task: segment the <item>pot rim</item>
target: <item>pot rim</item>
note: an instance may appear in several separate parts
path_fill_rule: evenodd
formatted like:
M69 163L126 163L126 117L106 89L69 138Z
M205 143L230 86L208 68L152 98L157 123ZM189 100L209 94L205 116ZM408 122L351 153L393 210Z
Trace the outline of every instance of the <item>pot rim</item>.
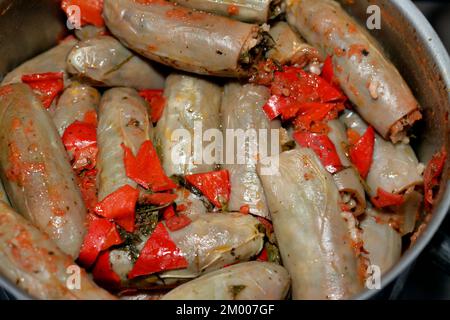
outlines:
M413 246L404 253L401 258L381 279L381 289L367 289L353 298L357 300L363 300L372 298L382 290L386 288L390 283L399 277L402 273L407 272L407 268L415 261L434 236L448 213L450 206L450 181L447 181L446 189L439 204L434 208L433 217L427 225L424 231ZM432 57L438 71L441 75L446 88L450 88L450 58L441 40L429 22L419 9L415 6L411 0L407 1L401 0L390 0L397 9L411 24L416 31L419 38L424 40L426 52ZM450 90L447 90L448 99L450 102Z

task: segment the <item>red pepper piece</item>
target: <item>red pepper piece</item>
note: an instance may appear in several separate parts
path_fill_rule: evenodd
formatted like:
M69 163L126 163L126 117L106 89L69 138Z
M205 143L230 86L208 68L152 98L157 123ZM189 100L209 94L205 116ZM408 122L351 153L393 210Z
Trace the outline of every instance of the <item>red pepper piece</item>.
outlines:
M296 98L298 102L334 102L347 100L346 98L342 93L321 77L311 73L308 73L301 68L289 66L284 66L282 72L275 72L274 80L271 86L272 94L290 96Z
M266 248L263 248L263 249L260 254L257 258L258 261L268 261L268 254Z
M22 76L22 82L28 84L39 98L43 104L45 108L49 108L54 100L58 94L64 90L63 72L58 73L51 73L31 74Z
M71 154L73 167L76 170L90 170L94 168L96 164L96 160L98 152L97 142L96 127L92 124L76 121L68 127L65 131L62 138L63 143L65 146L67 151Z
M141 253L132 270L128 275L129 280L139 276L147 275L168 270L180 269L188 267L188 262L183 255L181 251L171 239L163 223L159 223L146 243Z
M373 128L369 127L366 131L364 135L351 147L349 151L349 155L351 162L355 165L359 172L362 178L366 179L370 169L373 159L373 153L375 141L375 133Z
M110 288L119 288L121 281L119 275L113 271L110 261L110 251L105 251L99 255L99 257L96 263L92 272L95 282L105 287Z
M95 127L97 127L98 122L97 115L96 111L89 111L85 113L84 117L83 122L93 125Z
M276 118L280 115L282 110L285 109L289 108L290 104L290 103L289 99L283 96L277 95L272 95L271 97L263 107L263 110L270 121Z
M95 206L95 211L97 214L106 218L114 220L119 225L129 232L133 232L135 224L135 208L139 195L139 191L129 185L125 185L108 196Z
M94 263L101 251L107 250L112 246L117 245L122 243L123 241L120 236L115 224L107 219L101 218L95 218L90 222L87 235L85 236L83 244L78 259L82 265L88 268Z
M231 189L228 170L221 170L212 172L189 175L186 176L186 181L196 188L218 208L222 208L224 204L228 203L230 197Z
M103 0L62 0L61 7L64 11L69 16L70 12L68 11L70 6L79 6L81 13L81 25L91 24L100 27L104 26L104 20L102 16L103 8Z
M447 158L447 153L443 147L442 150L434 155L428 164L424 172L424 199L426 208L430 209L432 204L434 203L435 194L436 192L435 188L439 186L440 182L440 178Z
M141 201L144 203L159 206L170 204L176 200L177 199L177 195L176 194L164 193L156 193L152 194L146 194L141 197Z
M334 119L338 117L338 113L344 109L344 105L341 103L323 103L311 102L309 103L305 103L298 105L298 113L300 113L293 122L295 128L299 130L306 131L310 131L311 127L314 123L319 123L325 120L330 120Z
M170 219L175 216L175 211L173 207L174 206L170 206L166 208L165 207L163 214L163 216L164 220L168 221Z
M321 77L330 83L333 83L334 75L333 65L331 56L327 56L326 60L325 58L324 64L322 70Z
M310 148L314 151L321 161L321 162L328 172L332 173L336 173L342 169L342 164L338 155L335 147L332 141L328 137L327 135L323 135L314 133L300 132L294 132L294 138L299 145L306 148Z
M176 212L182 212L187 210L188 209L187 205L183 204L180 204L176 206Z
M396 206L401 205L403 204L405 200L403 195L389 193L381 188L377 188L377 194L376 196L371 198L371 202L373 203L376 208L382 208L392 206Z
M147 90L141 90L139 93L141 97L145 99L148 103L150 107L150 110L151 120L154 124L155 123L159 121L163 113L165 106L166 100L164 96L163 95L163 90L159 89L149 89Z
M182 229L187 226L191 224L192 220L187 216L183 214L179 215L175 215L167 220L166 221L166 225L169 230L173 232Z
M124 149L124 162L127 176L135 181L146 189L150 189L154 192L168 191L177 187L175 183L165 175L164 171L152 142L149 140L142 144L137 156L135 157L129 148L122 144L122 148Z

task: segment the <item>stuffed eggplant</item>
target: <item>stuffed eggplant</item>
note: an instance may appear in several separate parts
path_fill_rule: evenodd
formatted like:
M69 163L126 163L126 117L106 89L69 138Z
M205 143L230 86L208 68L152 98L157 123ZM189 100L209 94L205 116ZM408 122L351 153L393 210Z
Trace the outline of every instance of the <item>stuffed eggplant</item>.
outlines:
M206 162L201 151L208 145L215 141L208 143L203 141L203 133L210 129L220 131L220 107L222 96L222 90L218 85L200 78L188 75L172 74L167 79L164 94L166 102L162 117L156 127L155 142L159 150L165 172L168 176L213 171L216 164L220 163L219 154L212 154L210 160Z
M9 197L15 209L27 218L41 230L49 235L64 252L76 258L78 255L85 231L85 220L86 210L66 153L58 133L49 115L33 92L26 84L14 84L2 88L4 94L0 96L0 147L3 151L0 156L1 176Z
M65 40L55 47L24 63L6 75L2 82L3 85L22 82L22 76L30 74L34 74L52 72L63 72L64 76L64 82L66 85L70 85L69 77L66 68L66 58L70 51L78 42L74 37L72 37Z
M407 131L421 116L419 106L410 89L394 65L390 62L370 35L349 15L342 8L336 1L328 0L287 0L286 5L286 14L287 22L296 30L312 45L318 48L324 57L328 55L332 56L334 73L342 88L351 101L356 105L358 113L377 130L382 137L395 143L402 140L406 137Z
M178 6L165 1L139 2L131 0L105 0L103 13L106 24L111 32L115 36L129 48L150 59L164 64L174 68L195 73L210 75L239 77L247 75L249 70L253 63L263 52L257 45L263 40L262 30L256 25L235 21L225 17L216 16Z
M60 135L62 136L67 128L76 121L84 121L92 117L95 119L100 101L100 93L95 88L75 82L65 89L65 90L59 99L55 107L50 110L53 121Z
M134 155L138 154L139 149L144 142L151 139L153 127L149 120L148 108L146 103L139 95L136 90L129 88L115 88L107 91L102 97L99 112L99 122L97 132L98 145L99 149L98 162L98 194L99 200L102 200L113 192L126 185L136 187L138 184L127 176L124 163L124 152L123 145L131 149Z
M350 298L361 290L362 285L357 272L357 258L352 248L351 238L345 222L340 213L340 196L332 177L323 167L316 155L309 149L302 148L281 153L279 161L279 175L260 175L268 201L283 263L290 274L292 282L292 299L341 299Z
M179 231L169 231L170 237L188 263L187 267L182 269L165 271L155 275L136 277L130 280L137 257L133 257L133 252L141 252L149 237L141 235L138 241L133 244L122 249L113 250L110 254L110 260L112 268L122 281L122 286L129 287L146 288L163 287L186 281L236 262L247 261L254 257L262 250L264 234L259 231L260 222L254 217L237 213L210 213L206 214L191 216L192 223Z
M116 298L93 283L85 271L76 265L72 258L64 253L44 234L2 201L0 203L0 273L28 294L35 298L42 299L70 300L74 299L87 300L112 300Z
M116 87L120 87L125 86L137 89L161 89L164 85L164 77L161 72L148 62L142 59L123 46L119 41L112 37L108 36L98 36L80 42L71 50L67 58L68 71L82 80L87 81L97 86Z
M230 83L225 86L221 109L222 123L222 129L224 133L227 150L223 168L229 170L231 185L231 194L228 208L232 211L239 211L242 206L248 206L250 213L269 219L270 215L262 185L256 171L256 165L261 154L261 149L268 157L272 149L272 129L276 130L280 126L279 122L270 122L264 113L262 107L270 97L270 91L265 87L248 84L242 85L235 83ZM279 152L279 133L273 142Z

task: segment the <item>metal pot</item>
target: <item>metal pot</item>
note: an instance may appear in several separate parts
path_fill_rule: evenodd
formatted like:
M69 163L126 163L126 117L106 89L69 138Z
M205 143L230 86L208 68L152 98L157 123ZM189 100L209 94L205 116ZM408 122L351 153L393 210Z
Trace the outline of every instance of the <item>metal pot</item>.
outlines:
M381 29L370 31L381 44L410 86L422 107L425 119L417 129L418 138L414 142L414 147L421 161L426 163L433 154L444 145L449 149L449 135L448 114L450 110L450 59L438 36L421 13L410 0L364 0L354 1L342 0L344 7L364 25L368 16L367 11L368 5L377 5L381 10ZM22 62L32 57L55 44L64 35L65 19L59 7L60 0L0 0L0 76L4 76L10 70ZM402 275L415 260L434 235L450 208L450 182L444 177L440 195L432 217L425 230L413 247L406 251L396 266L383 276L380 287L385 288L397 278ZM4 287L17 298L22 299L30 298L13 284L0 277L0 286ZM355 298L362 299L373 298L381 292L377 290L367 290ZM450 177L448 162L443 176Z

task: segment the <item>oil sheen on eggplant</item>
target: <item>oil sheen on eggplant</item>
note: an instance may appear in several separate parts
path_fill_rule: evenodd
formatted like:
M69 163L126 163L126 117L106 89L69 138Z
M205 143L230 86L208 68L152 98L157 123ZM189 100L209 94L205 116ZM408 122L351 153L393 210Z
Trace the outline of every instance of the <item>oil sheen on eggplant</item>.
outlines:
M14 84L2 88L4 94L0 96L0 155L1 176L10 200L14 207L40 229L48 234L53 241L66 253L76 258L79 252L85 231L85 220L86 210L65 150L60 137L48 113L31 89L25 84Z

